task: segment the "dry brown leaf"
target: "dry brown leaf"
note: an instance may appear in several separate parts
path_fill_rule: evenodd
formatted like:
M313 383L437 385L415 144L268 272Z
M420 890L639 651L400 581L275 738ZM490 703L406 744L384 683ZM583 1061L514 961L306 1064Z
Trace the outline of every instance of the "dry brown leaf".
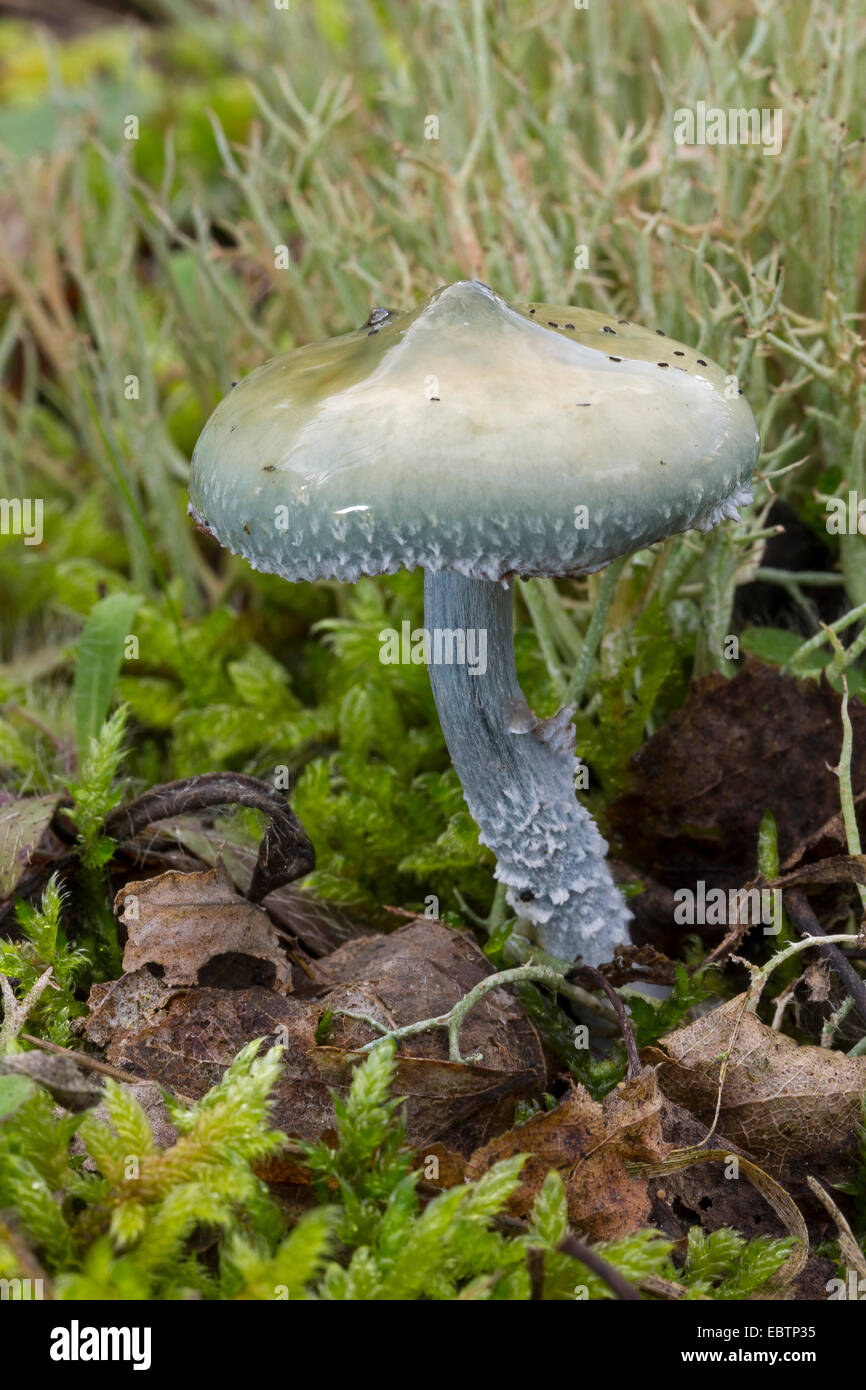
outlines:
M685 927L675 922L670 890L695 889L700 881L708 888L738 889L754 878L759 827L764 810L771 809L776 817L780 857L786 870L801 867L800 850L823 826L822 857L844 854L847 847L838 834L827 836L839 805L838 779L832 770L839 760L842 737L839 694L825 681L797 680L750 657L732 680L715 673L693 682L686 704L631 757L628 789L609 806L607 820L616 850L630 866L631 876L648 879L648 890L630 901L637 921L653 945L676 957ZM866 705L852 697L848 708L855 735L850 777L855 798L866 793ZM834 882L839 873L855 880L862 868L847 862L828 871L834 881L826 890L834 901L847 892ZM823 870L809 871L820 880Z
M144 966L111 982L96 983L92 986L88 1000L90 1013L80 1029L90 1043L103 1048L120 1035L136 1033L165 1007L172 993L161 980Z
M557 1109L537 1115L478 1150L467 1165L466 1179L477 1179L497 1161L522 1153L530 1154L521 1174L521 1182L511 1199L508 1209L516 1216L526 1220L547 1173L553 1168L560 1172L566 1192L570 1222L589 1240L616 1239L650 1223L651 1200L646 1179L629 1173L626 1165L657 1162L669 1151L661 1129L662 1100L653 1070L646 1069L636 1078L622 1083L600 1103L593 1100L583 1086L575 1085Z
M247 957L245 983L269 984L277 991L291 990L291 968L277 933L264 910L238 895L224 869L218 865L214 870L198 873L182 873L172 870L148 880L128 883L115 897L115 912L129 934L122 961L126 972L134 972L147 965L160 965L166 987L191 986L203 981L200 972L210 966L207 983L216 983L214 972L222 961Z
M650 1181L649 1189L653 1204L651 1223L677 1241L685 1237L690 1227L697 1225L710 1232L726 1227L733 1227L748 1237L760 1234L784 1236L786 1227L768 1208L758 1189L752 1183L731 1181L724 1163L670 1170L661 1181ZM662 1127L669 1153L693 1149L706 1140L707 1128L684 1108L663 1097ZM739 1147L726 1141L727 1156L747 1157Z
M778 826L780 855L783 861L838 810L838 780L830 769L838 763L842 734L839 695L827 682L800 681L750 658L732 680L713 673L693 683L687 703L632 757L630 790L612 805L610 817L629 846L629 861L653 873L655 865L671 864L671 851L677 849L678 881L686 881L685 864L690 858L702 869L715 866L738 886L753 875L758 828L765 808L773 807ZM852 776L855 795L866 789L866 707L854 698L848 707L855 731Z
M492 969L473 939L436 922L418 921L388 936L350 943L316 966L328 966L318 999L287 997L262 988L169 990L157 997L141 978L119 991L120 982L100 997L88 1038L106 1040L115 1020L119 1030L107 1041L106 1056L114 1065L157 1080L170 1090L198 1097L216 1083L241 1046L261 1036L284 1046L283 1074L275 1090L274 1123L291 1135L315 1140L334 1127L332 1089L345 1096L360 1049L379 1035L369 1023L334 1014L329 1046L317 1046L315 1033L326 1010L348 1008L380 1020L385 1028L444 1013ZM512 1123L517 1100L538 1094L546 1082L545 1056L535 1028L513 996L501 989L493 991L470 1012L460 1036L464 1050L483 1053L484 1066L450 1063L446 1035L442 1030L419 1034L400 1044L393 1093L406 1097L409 1143L424 1152L433 1143L464 1154Z
M261 902L276 923L299 940L307 951L316 958L335 951L347 940L357 935L375 934L376 929L338 903L318 898L291 882L271 891ZM162 823L161 832L172 836L207 864L221 861L238 890L245 893L251 883L258 853L248 846L227 841L225 830L212 827L193 817L182 817L170 823Z
M641 1054L645 1062L658 1065L659 1082L665 1094L710 1125L715 1111L724 1056L729 1052L717 1132L740 1146L770 1173L789 1183L805 1184L808 1171L832 1180L843 1177L854 1141L861 1097L866 1086L866 1058L851 1058L839 1052L799 1043L765 1025L753 1012L743 1010L744 996L738 996L686 1027L669 1034Z
M815 830L802 844L798 845L781 867L783 873L796 869L803 864L809 864L837 855L846 855L848 851L848 837L843 814L836 810L833 815ZM858 823L863 823L866 818L866 789L854 796L853 801Z
M423 1180L440 1189L444 1189L462 1184L465 1180L466 1163L463 1156L446 1148L440 1142L428 1143L416 1156L414 1166L420 1170Z

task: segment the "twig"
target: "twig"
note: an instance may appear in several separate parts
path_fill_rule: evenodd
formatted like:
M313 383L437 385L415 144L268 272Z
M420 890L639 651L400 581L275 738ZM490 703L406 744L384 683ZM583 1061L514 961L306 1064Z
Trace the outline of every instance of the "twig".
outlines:
M530 1282L530 1301L543 1301L545 1281L545 1252L541 1247L530 1246L526 1251L525 1260Z
M677 1301L689 1298L695 1298L700 1301L712 1301L709 1295L704 1294L696 1295L683 1284L653 1274L642 1277L639 1281L639 1288L654 1297L668 1301Z
M567 1254L577 1260L601 1278L607 1284L618 1299L625 1301L641 1301L639 1292L610 1264L576 1237L570 1233L556 1246L559 1252Z
M827 1211L837 1226L840 1250L847 1268L856 1270L859 1275L866 1276L866 1258L861 1250L845 1217L834 1201L819 1182L812 1176L808 1174L807 1179L810 1189Z
M784 1018L784 1014L789 1004L793 998L798 980L794 980L791 985L780 994L774 1001L775 1007L771 1026L774 1031L780 1031Z
M233 772L214 772L155 786L131 803L111 813L104 824L104 834L117 841L130 840L153 822L216 805L238 803L263 812L269 820L246 896L255 903L277 888L311 872L315 865L315 851L301 823L282 796L275 789L259 779Z
M20 1037L31 1045L56 1055L61 1055L69 1058L82 1069L94 1071L128 1085L140 1085L146 1083L149 1079L116 1068L93 1057L86 1053L65 1047L27 1033L21 1033ZM172 1092L175 1097L187 1104L193 1104L193 1100L178 1093Z
M622 1033L628 1059L627 1075L630 1080L639 1075L642 1069L633 1028L628 1012L622 999L606 976L595 967L583 965L570 974L589 976L605 993L609 999L616 1014Z

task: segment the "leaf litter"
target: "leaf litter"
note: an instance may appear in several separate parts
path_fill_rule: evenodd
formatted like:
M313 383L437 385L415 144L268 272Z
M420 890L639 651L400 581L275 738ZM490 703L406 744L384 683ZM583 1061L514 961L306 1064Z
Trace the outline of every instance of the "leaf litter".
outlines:
M851 1172L866 1081L866 1059L798 1041L766 1023L739 997L717 1000L643 1049L640 1070L598 1098L566 1074L511 989L498 988L479 1002L463 1023L461 1049L481 1062L454 1063L441 1029L419 1033L398 1042L394 1092L405 1099L408 1139L425 1174L432 1160L433 1189L478 1179L499 1160L528 1155L508 1210L525 1222L551 1170L560 1173L572 1225L587 1241L613 1240L652 1225L680 1242L694 1225L794 1236L792 1253L764 1296L788 1296L822 1277L808 1244L838 1231L847 1239L844 1213L817 1192ZM122 978L93 986L83 1038L110 1063L136 1078L153 1120L171 1134L159 1088L195 1099L216 1083L242 1046L254 1038L271 1037L285 1049L272 1120L286 1135L285 1151L262 1162L261 1176L300 1191L310 1180L291 1143L325 1138L334 1131L335 1101L345 1097L354 1066L380 1035L449 1010L494 969L472 936L422 917L385 936L333 903L321 903L291 882L313 858L300 823L277 815L257 854L193 811L217 801L216 782L199 798L169 786L146 794L133 813L114 812L118 864L184 865L124 883L117 895L118 920L126 932ZM701 874L711 883L754 883L757 834L764 808L776 814L782 863L779 885L807 887L823 915L828 887L844 893L864 879L861 858L849 855L833 768L839 755L838 697L828 684L800 683L750 660L734 680L711 677L696 683L687 704L632 758L629 790L610 809L626 865L663 893ZM57 809L46 797L0 816L0 863L8 892L33 859ZM607 974L616 983L673 980L674 963L659 945L623 946ZM850 702L859 751L850 769L856 807L866 805L866 709ZM830 1005L834 978L826 963L810 961L801 973L810 1003ZM5 1069L45 1086L64 1104L61 1070L41 1063ZM69 1105L99 1104L97 1083L70 1073ZM735 1159L748 1181L729 1182L725 1168ZM549 1107L523 1118L544 1094ZM279 849L280 830L292 836L289 850ZM262 794L241 786L248 805Z

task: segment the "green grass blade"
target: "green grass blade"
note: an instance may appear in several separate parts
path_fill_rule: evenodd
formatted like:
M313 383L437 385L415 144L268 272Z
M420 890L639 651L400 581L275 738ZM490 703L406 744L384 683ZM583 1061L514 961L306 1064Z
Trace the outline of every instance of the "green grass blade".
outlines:
M107 715L112 692L122 659L125 640L140 597L116 592L95 603L80 637L74 683L74 696L77 750L80 764L93 736L97 735Z

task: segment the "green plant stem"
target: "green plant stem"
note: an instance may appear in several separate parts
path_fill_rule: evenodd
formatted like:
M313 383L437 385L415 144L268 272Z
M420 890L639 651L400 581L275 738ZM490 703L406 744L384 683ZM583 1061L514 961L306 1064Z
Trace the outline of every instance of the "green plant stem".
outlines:
M853 730L848 709L848 693L847 680L842 676L843 690L840 710L843 729L843 737L839 764L835 771L839 781L841 807L846 834L848 851L851 856L859 856L862 852L861 842L855 807L851 776L851 763L853 748ZM858 891L864 911L866 911L866 885L858 884Z
M789 663L791 670L796 673L797 669L801 667L808 656L822 646L824 642L832 640L831 634L837 635L861 619L866 619L866 602L851 610L833 623L825 626L822 630L813 637L807 640L794 654Z
M554 630L544 597L535 589L535 581L518 581L519 593L529 613L539 644L543 659L558 700L562 699L565 682L558 660Z
M435 1029L446 1029L449 1040L449 1061L466 1064L483 1062L480 1052L464 1058L459 1050L459 1033L466 1016L491 990L522 982L543 983L576 1002L583 1004L595 1002L588 992L568 982L555 970L547 966L528 964L485 977L446 1013L392 1029L387 1028L370 1015L346 1010L336 1010L335 1013L363 1022L377 1030L382 1036L396 1042ZM370 1051L382 1038L361 1046L360 1052Z
M602 576L596 601L583 641L579 656L564 692L564 703L579 705L585 689L595 655L598 649L618 580L628 560L627 556L613 561L605 570Z
M834 572L816 571L804 571L794 572L761 566L754 573L752 577L755 581L761 580L787 586L793 583L801 586L814 587L835 587L844 586L845 580L843 575Z
M771 974L788 959L804 950L830 945L857 945L857 938L849 934L834 934L836 935L805 936L777 953L762 967L758 967L738 956L732 956L731 959L746 966L751 975L751 982L748 989L748 1007L750 1011L755 1012L764 988Z

